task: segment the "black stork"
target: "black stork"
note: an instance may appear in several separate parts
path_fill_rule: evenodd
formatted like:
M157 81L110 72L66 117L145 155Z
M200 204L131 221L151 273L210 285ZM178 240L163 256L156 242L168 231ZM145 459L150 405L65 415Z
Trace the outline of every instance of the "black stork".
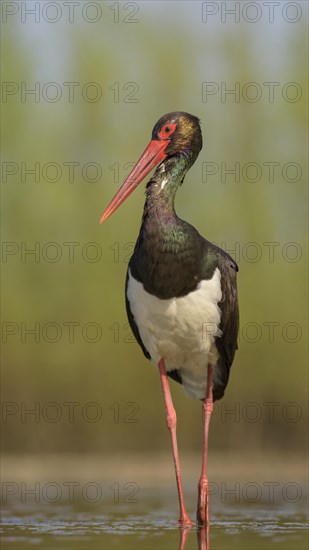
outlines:
M182 384L188 395L202 401L204 428L203 459L198 494L197 523L202 526L209 524L209 504L207 471L208 435L209 423L214 401L222 398L229 379L229 373L237 347L238 313L236 278L237 265L230 255L202 237L194 227L177 216L174 207L175 195L187 172L195 161L202 147L202 135L198 117L184 112L172 112L161 117L154 127L150 143L102 215L101 222L105 221L122 203L153 168L157 167L146 188L146 198L141 227L134 251L129 263L126 281L126 309L131 328L146 357L158 366L166 407L166 420L171 436L180 510L180 525L193 524L185 508L179 461L176 432L176 415L169 388L168 377Z

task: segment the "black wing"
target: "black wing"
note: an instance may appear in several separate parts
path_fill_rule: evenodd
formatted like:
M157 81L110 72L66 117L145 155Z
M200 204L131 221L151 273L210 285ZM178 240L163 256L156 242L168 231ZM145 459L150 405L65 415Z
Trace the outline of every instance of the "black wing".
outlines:
M213 399L216 400L222 398L229 379L229 374L237 347L237 340L239 324L239 317L237 293L236 276L238 269L237 265L229 255L221 256L219 267L221 274L221 280L222 298L219 304L221 311L221 315L220 328L222 335L216 338L216 344L219 354L219 360L214 370L213 391Z

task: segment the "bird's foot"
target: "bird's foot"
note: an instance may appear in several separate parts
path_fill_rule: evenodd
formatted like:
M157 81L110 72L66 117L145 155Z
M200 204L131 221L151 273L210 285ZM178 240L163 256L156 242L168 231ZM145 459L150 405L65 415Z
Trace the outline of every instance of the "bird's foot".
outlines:
M193 524L193 522L190 517L187 513L188 512L182 512L178 521L178 524L182 527L192 526Z

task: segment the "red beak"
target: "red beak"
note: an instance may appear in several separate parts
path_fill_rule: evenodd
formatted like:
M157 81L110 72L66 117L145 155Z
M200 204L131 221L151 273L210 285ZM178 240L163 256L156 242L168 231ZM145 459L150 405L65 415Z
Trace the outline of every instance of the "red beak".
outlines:
M104 212L101 218L100 223L104 222L125 200L133 191L137 186L155 166L156 166L167 156L164 151L169 143L169 140L152 140L149 144L136 164Z

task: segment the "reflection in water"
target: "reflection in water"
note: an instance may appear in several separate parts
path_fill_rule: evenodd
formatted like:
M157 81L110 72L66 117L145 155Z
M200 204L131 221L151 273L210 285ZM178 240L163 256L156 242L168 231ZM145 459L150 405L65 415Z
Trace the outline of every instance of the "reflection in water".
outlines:
M197 531L198 549L201 550L210 550L209 533L210 527L208 522L207 526L199 528Z
M197 527L197 534L198 550L210 550L209 533L210 529L209 528L209 523L204 527ZM185 550L189 534L193 527L193 525L189 525L187 526L179 526L180 539L179 546L179 550Z
M192 526L193 525L181 526L180 524L179 529L180 539L179 546L179 550L185 550L188 537L190 530L191 532Z

